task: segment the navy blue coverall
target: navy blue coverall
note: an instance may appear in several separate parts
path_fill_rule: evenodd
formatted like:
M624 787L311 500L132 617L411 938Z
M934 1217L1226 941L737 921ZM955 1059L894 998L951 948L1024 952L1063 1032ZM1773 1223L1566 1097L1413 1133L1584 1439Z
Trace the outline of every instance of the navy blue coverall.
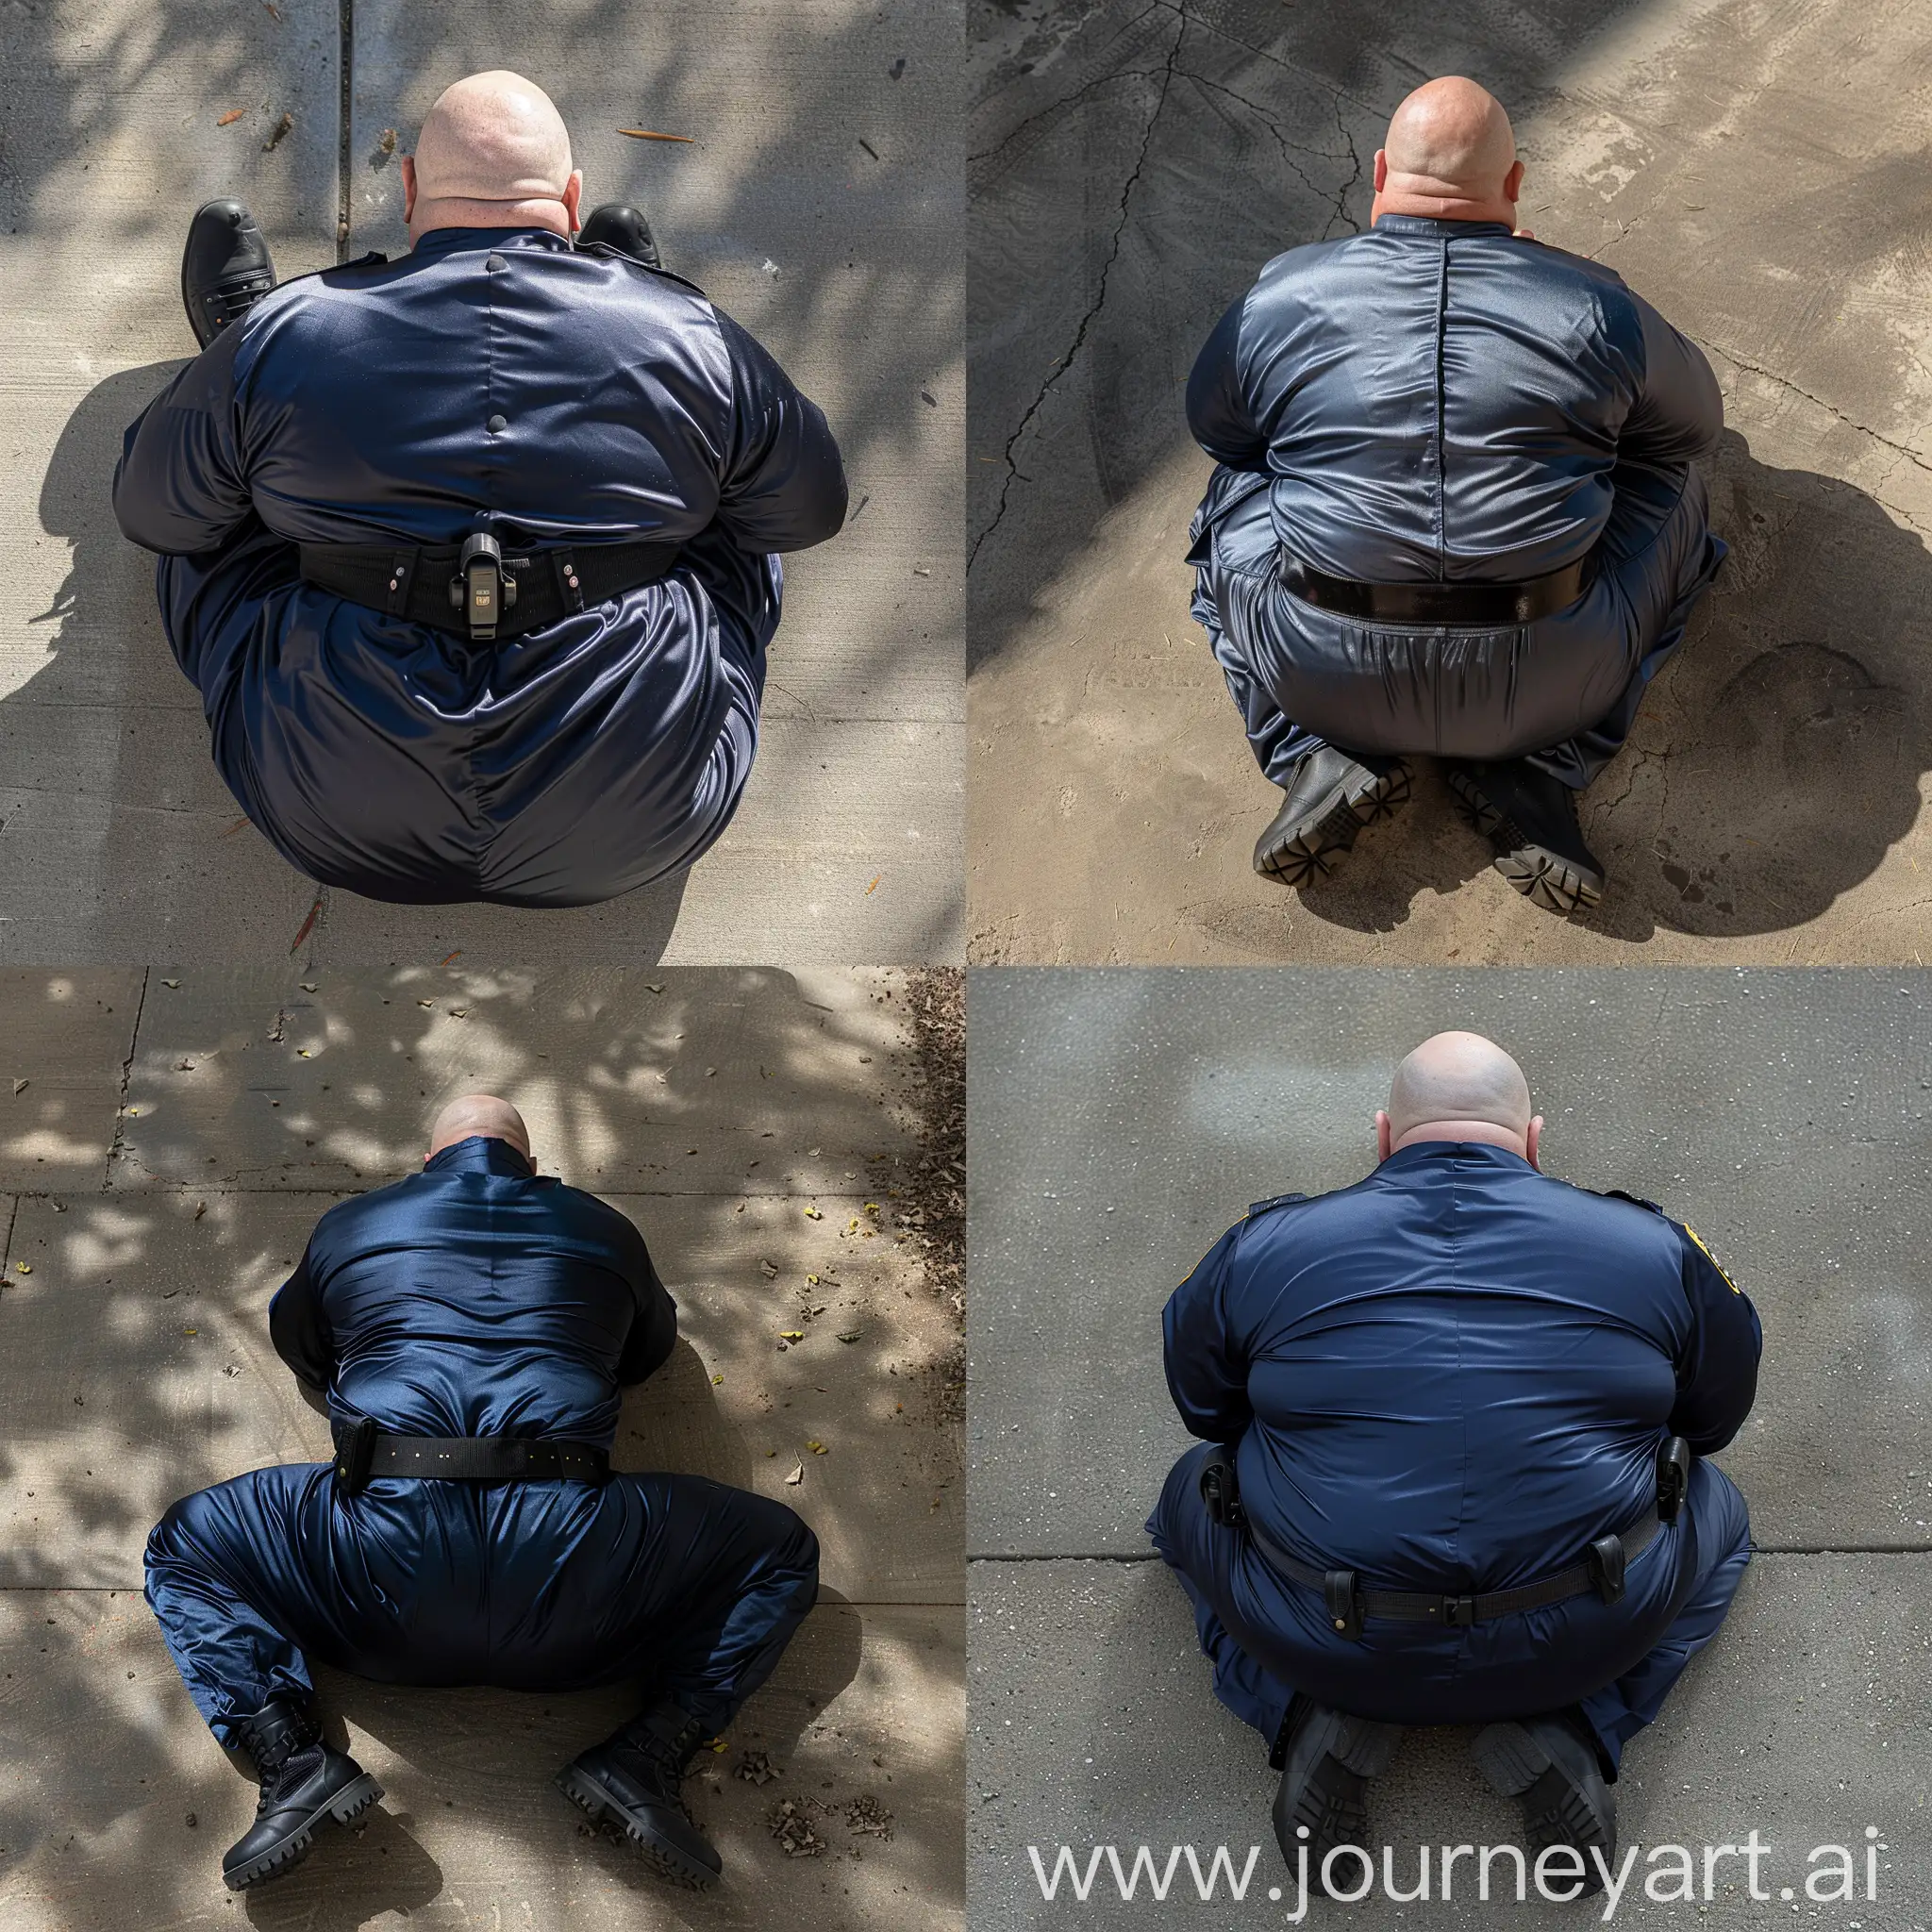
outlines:
M355 1497L342 1495L328 1463L263 1469L188 1496L169 1508L146 1546L146 1595L192 1697L220 1739L278 1691L307 1697L309 1657L383 1682L563 1690L631 1679L718 1731L771 1671L817 1594L817 1545L811 1531L784 1506L694 1475L612 1474L601 1487L575 1481L480 1482L375 1477ZM439 1152L422 1174L331 1208L269 1310L273 1342L298 1378L325 1394L337 1428L367 1416L389 1433L441 1437L518 1436L610 1444L623 1385L645 1378L675 1343L675 1311L635 1227L608 1205L533 1171L507 1141L476 1137Z
M1706 489L1691 461L1713 448L1722 427L1722 397L1704 356L1607 268L1487 224L1385 213L1368 232L1293 249L1267 263L1254 288L1229 308L1199 355L1186 395L1190 427L1219 468L1192 525L1196 619L1207 631L1266 776L1285 785L1301 757L1327 741L1345 751L1498 759L1521 756L1570 787L1586 786L1623 745L1649 681L1680 642L1690 609L1726 553L1709 529ZM1585 593L1559 612L1507 628L1381 626L1341 616L1293 596L1277 579L1282 552L1324 574L1368 584L1525 582L1592 558Z
M1260 1205L1218 1241L1166 1305L1165 1360L1173 1398L1190 1432L1234 1449L1242 1506L1269 1540L1317 1569L1355 1568L1363 1588L1462 1594L1526 1586L1582 1560L1594 1539L1630 1529L1656 1502L1657 1449L1674 1432L1697 1452L1687 1509L1630 1563L1624 1598L1607 1606L1596 1591L1460 1628L1366 1618L1358 1642L1333 1630L1321 1594L1274 1572L1242 1531L1209 1517L1197 1488L1205 1445L1180 1458L1147 1527L1189 1592L1221 1701L1274 1742L1293 1693L1373 1721L1409 1724L1485 1723L1582 1707L1611 1774L1625 1740L1654 1717L1687 1661L1718 1629L1751 1554L1744 1500L1707 1456L1730 1441L1752 1407L1761 1340L1757 1313L1690 1232L1652 1206L1545 1178L1518 1155L1483 1143L1423 1142L1398 1151L1357 1186L1308 1200Z
M218 769L242 808L285 857L315 880L384 900L563 906L604 900L691 865L725 828L748 777L783 577L775 555L824 541L841 527L847 494L838 450L824 417L757 342L689 283L536 228L435 230L396 262L339 268L283 284L214 339L130 428L114 482L115 510L125 535L156 553L161 617L179 665L201 691ZM645 540L684 544L675 574L522 636L482 644L352 603L300 579L296 543L450 545L482 528L506 551Z

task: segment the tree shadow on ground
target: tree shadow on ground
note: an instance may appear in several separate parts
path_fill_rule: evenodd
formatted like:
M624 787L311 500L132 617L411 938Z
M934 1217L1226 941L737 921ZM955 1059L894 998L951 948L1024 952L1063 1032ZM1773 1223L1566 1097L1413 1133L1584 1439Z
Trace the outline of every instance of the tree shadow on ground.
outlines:
M691 1924L750 1924L785 1858L764 1816L780 1795L831 1807L818 1830L855 1885L898 1884L942 1902L958 1893L957 1642L961 1442L938 1376L958 1328L923 1273L912 1230L928 1075L895 977L708 968L540 976L397 970L293 983L291 970L153 973L127 1061L120 1134L100 1148L106 1185L24 1194L11 1220L0 1311L0 1516L8 1529L0 1659L22 1683L6 1739L18 1779L0 1784L0 1832L15 1900L59 1895L60 1923L84 1932L125 1923L133 1891L189 1909L245 1815L247 1795L192 1713L138 1592L141 1542L168 1500L254 1466L327 1455L327 1425L267 1346L265 1307L329 1202L418 1168L427 1122L452 1093L488 1087L525 1111L541 1168L608 1197L638 1224L680 1307L680 1339L666 1365L623 1403L616 1464L698 1471L791 1502L820 1535L830 1586L778 1672L731 1730L732 1753L705 1769L699 1813L717 1819L737 1877ZM615 1901L657 1896L631 1855L578 1838L575 1816L544 1780L626 1713L623 1688L557 1698L374 1686L333 1673L322 1682L324 1708L368 1741L400 1796L357 1838L248 1906L255 1923L348 1924L383 1910L587 1885ZM869 1792L899 1816L890 1843L841 1821ZM837 1888L800 1906L801 1925L865 1923ZM789 1769L769 1790L732 1776L739 1754L755 1747Z
M423 109L446 82L479 66L526 65L560 104L598 197L633 198L653 211L681 271L705 280L827 407L854 489L848 534L792 571L765 711L796 724L875 723L880 701L927 718L932 691L908 692L907 660L928 660L937 686L957 663L958 583L946 567L958 524L958 465L933 461L936 409L956 400L960 277L953 257L929 245L957 151L944 11L769 9L720 35L713 10L687 0L642 12L629 0L598 0L542 18L503 6L436 14L373 4L357 11L356 103L346 181L334 180L338 10L305 0L242 16L207 0L166 0L135 15L106 14L76 38L45 8L26 9L8 51L25 108L0 175L0 218L28 238L91 225L141 273L101 275L87 308L85 369L179 334L173 264L189 210L208 196L238 192L258 208L286 272L335 255L338 193L351 212L342 250L392 247L393 160L375 136L387 125L407 151ZM0 783L22 793L8 899L55 901L59 926L87 936L43 957L135 957L157 941L205 958L279 957L308 913L313 891L252 833L227 831L238 814L210 768L197 705L160 641L144 557L126 549L113 525L108 487L123 429L177 364L157 362L97 384L62 437L42 497L43 528L75 546L75 565L55 610L57 652L0 703ZM491 908L511 957L660 957L679 911L679 880L606 905L541 914ZM895 958L946 947L958 903L951 896L910 922ZM396 948L366 940L403 918L343 896L341 925L380 958ZM696 134L690 147L626 141L648 102L650 122ZM75 153L110 156L117 195L105 209L89 200L109 170L75 171ZM791 696L801 657L814 660L815 695ZM790 740L763 748L768 784L792 754ZM271 146L275 121L284 102L296 111L293 134ZM720 113L756 90L760 113Z
M1603 906L1576 923L1615 939L1643 941L1660 928L1723 939L1775 931L1811 922L1874 872L1918 821L1922 777L1932 762L1932 559L1922 538L1858 488L1828 476L1758 463L1742 435L1727 430L1710 471L1714 523L1732 553L1693 616L1683 647L1653 684L1628 745L1580 800L1581 827L1610 875ZM1458 822L1447 786L1435 774L1396 824L1365 837L1333 878L1303 892L1303 904L1332 924L1387 932L1403 922L1419 891L1451 892L1488 865L1489 845Z

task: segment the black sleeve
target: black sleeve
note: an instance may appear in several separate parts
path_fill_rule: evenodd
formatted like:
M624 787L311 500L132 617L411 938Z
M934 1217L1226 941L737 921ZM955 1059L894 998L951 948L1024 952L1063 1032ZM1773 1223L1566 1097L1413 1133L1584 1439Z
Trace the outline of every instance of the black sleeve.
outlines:
M659 1279L642 1237L627 1220L620 1216L631 1238L625 1245L625 1270L636 1302L636 1312L621 1354L616 1374L621 1387L641 1382L658 1370L669 1357L676 1338L676 1304Z
M1168 1300L1163 1316L1164 1359L1169 1391L1183 1423L1191 1434L1208 1441L1232 1444L1245 1433L1254 1417L1247 1391L1247 1362L1239 1341L1230 1334L1225 1299L1231 1260L1241 1224L1219 1240Z
M1244 293L1225 312L1196 358L1187 389L1187 410L1190 428L1199 445L1217 461L1238 470L1261 471L1267 468L1268 440L1255 422L1243 387L1239 363L1240 334L1247 299Z
M295 1271L273 1298L269 1312L270 1337L276 1353L300 1381L321 1392L327 1390L335 1367L335 1349L320 1294L311 1275L307 1251Z
M113 482L113 508L122 532L130 541L161 554L197 554L214 549L252 513L252 500L238 439L234 364L242 331L237 325L225 330L170 384L127 430Z
M723 312L716 311L731 365L734 397L730 441L722 480L719 520L741 549L753 553L792 552L824 541L841 529L847 506L847 488L839 450L823 412L798 391L773 357L750 334Z
M1641 389L1621 429L1618 456L1657 463L1687 463L1707 453L1717 442L1724 423L1722 395L1714 375L1702 351L1667 322L1651 305L1630 292L1641 327L1645 367Z
M1682 1252L1682 1281L1693 1320L1684 1352L1676 1365L1677 1396L1668 1425L1673 1433L1682 1435L1697 1454L1707 1456L1732 1441L1753 1407L1761 1348L1761 1324L1753 1304L1729 1279L1693 1232L1674 1222Z

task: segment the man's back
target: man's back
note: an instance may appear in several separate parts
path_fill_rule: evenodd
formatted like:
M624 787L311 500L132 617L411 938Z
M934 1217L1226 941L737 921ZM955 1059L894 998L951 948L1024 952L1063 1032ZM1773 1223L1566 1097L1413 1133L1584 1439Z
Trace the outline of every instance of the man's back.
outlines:
M1749 1306L1663 1215L1545 1178L1516 1155L1487 1145L1433 1141L1398 1152L1355 1189L1257 1215L1236 1228L1169 1307L1168 1373L1185 1421L1201 1435L1239 1435L1242 1500L1265 1531L1308 1561L1351 1568L1392 1588L1507 1588L1559 1569L1607 1530L1627 1528L1656 1497L1656 1449L1668 1429L1681 1430L1700 1450L1723 1445L1748 1409L1757 1357L1729 1362L1723 1335L1706 1351L1713 1289L1735 1306L1715 1314L1756 1330ZM1679 1370L1707 1352L1724 1386L1680 1386Z
M1238 469L1272 472L1275 536L1305 562L1334 575L1370 583L1533 578L1577 561L1597 542L1610 515L1617 462L1685 463L1712 443L1722 425L1722 400L1703 356L1606 267L1512 235L1506 225L1386 214L1366 233L1291 250L1267 264L1253 290L1228 311L1197 359L1187 400L1194 436L1216 459Z
M668 1342L670 1307L640 1234L625 1217L591 1195L531 1174L522 1156L502 1140L460 1141L437 1156L424 1174L337 1206L319 1223L300 1269L275 1299L270 1323L276 1348L300 1376L327 1390L332 1414L344 1422L366 1416L396 1433L440 1436L538 1436L609 1443L616 1423L619 1385L646 1374Z
M295 279L263 299L208 356L204 384L188 383L175 406L191 408L202 386L232 402L233 425L211 428L208 471L184 493L142 465L139 441L116 491L127 534L158 550L204 547L202 506L241 491L274 533L296 541L448 543L483 525L511 542L690 539L720 516L742 549L779 552L820 541L836 529L844 500L836 450L818 412L804 406L766 352L689 284L606 254L579 253L543 230L450 229L431 233L400 260Z

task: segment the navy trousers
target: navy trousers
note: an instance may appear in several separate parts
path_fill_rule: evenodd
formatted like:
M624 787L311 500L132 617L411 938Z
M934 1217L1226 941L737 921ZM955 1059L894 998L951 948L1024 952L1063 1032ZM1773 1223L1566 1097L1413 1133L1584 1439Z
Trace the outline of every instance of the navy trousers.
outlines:
M1263 774L1285 786L1302 757L1327 742L1355 753L1431 754L1468 759L1522 758L1575 790L1588 786L1622 748L1651 680L1680 645L1690 612L1727 552L1709 529L1706 486L1694 468L1625 464L1614 471L1615 506L1598 546L1591 586L1573 608L1524 626L1500 630L1397 630L1363 625L1307 604L1283 587L1265 477L1220 468L1191 528L1198 577L1191 613L1208 635Z
M671 1699L716 1733L766 1677L817 1596L818 1546L810 1529L785 1506L701 1477L671 1474L614 1474L601 1487L563 1482L490 1484L379 1478L354 1499L340 1494L328 1463L260 1470L177 1501L149 1536L145 1594L195 1706L223 1742L233 1742L233 1720L258 1710L276 1692L308 1694L310 1658L381 1682L565 1690L635 1679L645 1697Z
M1654 1720L1689 1660L1717 1633L1750 1559L1749 1524L1742 1495L1713 1463L1695 1463L1686 1524L1674 1525L1632 1564L1627 1595L1620 1606L1604 1606L1593 1596L1460 1630L1372 1623L1364 1644L1330 1633L1316 1594L1275 1575L1241 1533L1214 1523L1198 1494L1199 1467L1213 1447L1205 1443L1184 1456L1171 1474L1147 1530L1186 1590L1220 1702L1274 1745L1295 1693L1359 1716L1409 1724L1481 1723L1581 1707L1612 1776L1625 1741ZM1362 1685L1372 1679L1374 1708L1363 1708Z
M593 904L690 868L725 831L755 762L767 650L781 617L783 574L779 558L742 552L716 525L689 541L672 576L489 649L345 602L301 580L297 549L252 519L215 552L159 557L156 579L164 629L180 668L201 692L217 768L242 810L289 862L313 879L383 900L427 904L480 899L532 907Z

